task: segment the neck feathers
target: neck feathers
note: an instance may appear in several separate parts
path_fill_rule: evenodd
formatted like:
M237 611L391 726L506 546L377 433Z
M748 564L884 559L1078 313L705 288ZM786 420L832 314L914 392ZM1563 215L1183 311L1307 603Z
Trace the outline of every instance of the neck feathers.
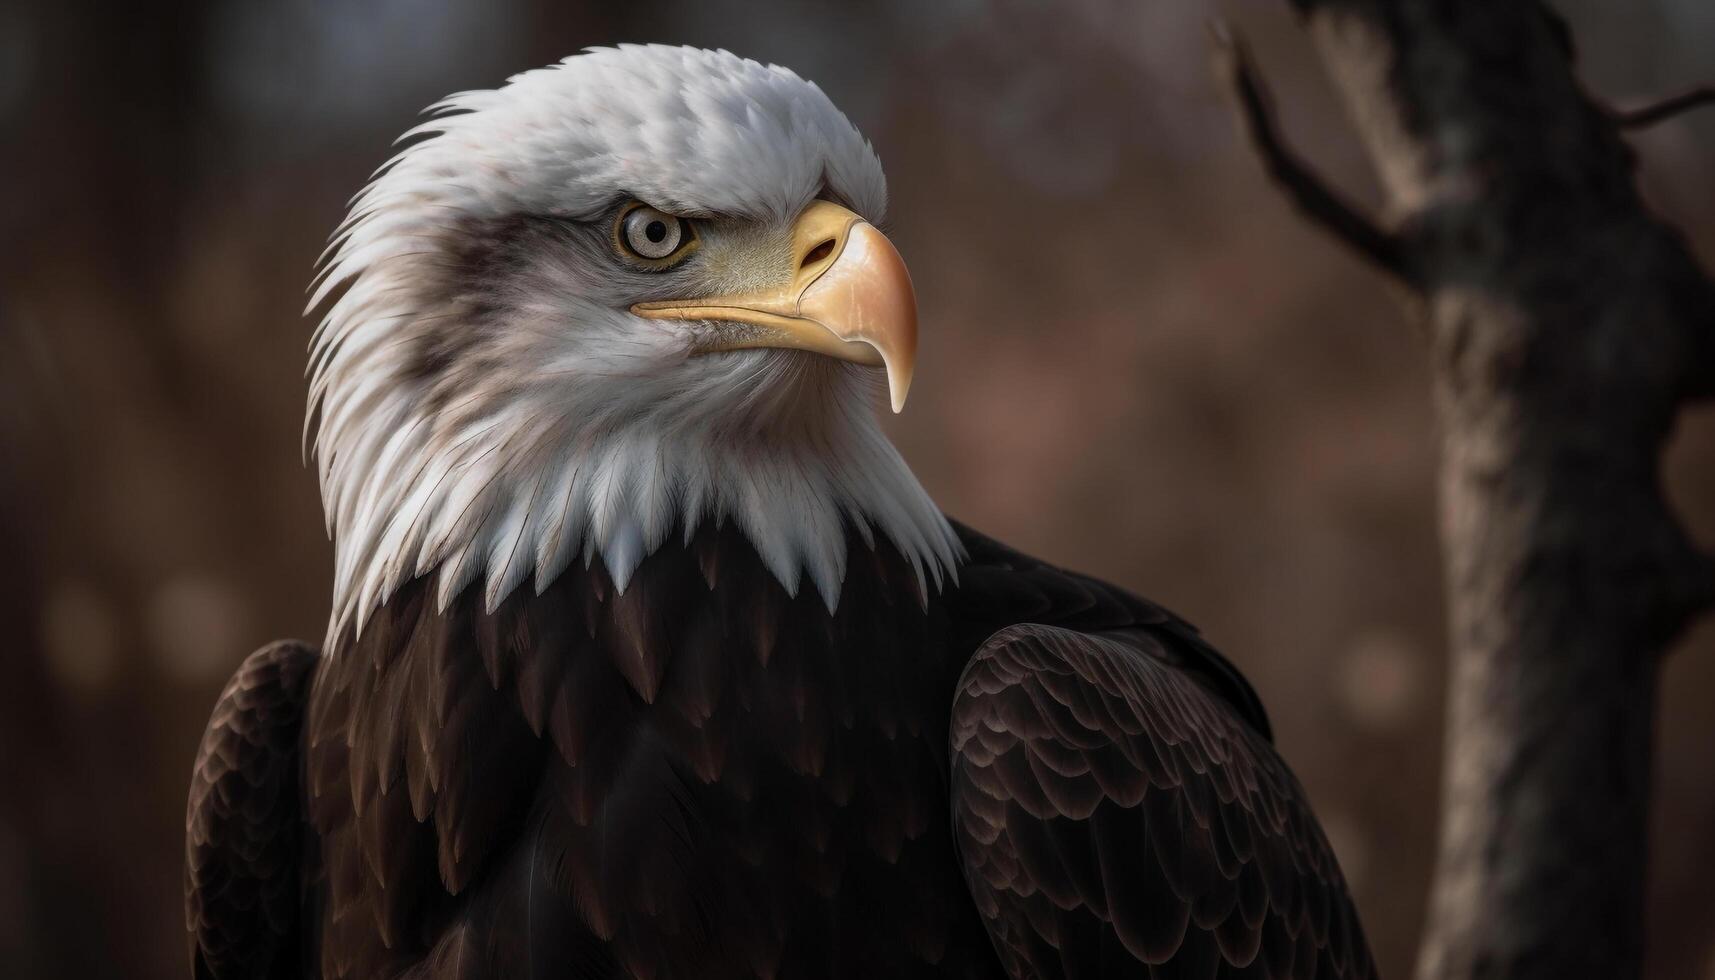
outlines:
M359 634L366 619L406 582L433 575L435 600L442 610L466 587L479 586L489 611L530 578L539 594L572 565L600 562L622 595L639 563L678 534L687 542L703 526L737 528L786 591L795 596L807 580L831 612L838 606L848 562L848 537L873 550L880 536L911 565L922 601L954 575L963 550L947 521L880 429L867 403L807 432L729 431L712 422L594 428L554 414L547 406L518 403L502 413L446 424L425 415L407 380L375 398L358 438L346 446L321 446L323 495L336 548L336 579L330 639L350 628Z

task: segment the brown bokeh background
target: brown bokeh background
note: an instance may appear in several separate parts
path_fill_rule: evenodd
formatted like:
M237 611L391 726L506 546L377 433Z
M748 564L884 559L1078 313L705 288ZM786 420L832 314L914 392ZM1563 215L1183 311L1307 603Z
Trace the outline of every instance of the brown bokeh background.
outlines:
M1293 140L1321 167L1368 203L1380 197L1311 51L1280 1L885 2L580 4L554 0L176 0L149 4L8 0L0 6L0 610L8 627L0 685L0 973L12 978L185 976L179 876L184 786L197 739L221 683L246 652L276 636L320 637L331 567L313 476L299 460L306 322L298 316L312 262L352 194L424 104L595 44L649 39L725 47L815 78L875 142L892 178L890 230L915 272L925 325L918 384L894 435L947 510L1016 545L1150 594L1198 622L1254 680L1344 862L1387 977L1409 974L1432 856L1440 750L1443 628L1434 494L1436 441L1423 345L1385 283L1299 220L1260 176L1207 72L1205 21L1225 13L1254 38ZM1684 642L1664 671L1651 876L1649 969L1656 978L1715 978L1715 628L1706 625ZM1566 0L1589 88L1624 104L1715 76L1715 7L1702 0ZM1715 254L1715 111L1666 123L1637 138L1645 193L1710 257ZM1703 540L1715 542L1715 416L1690 417L1665 467L1670 490Z

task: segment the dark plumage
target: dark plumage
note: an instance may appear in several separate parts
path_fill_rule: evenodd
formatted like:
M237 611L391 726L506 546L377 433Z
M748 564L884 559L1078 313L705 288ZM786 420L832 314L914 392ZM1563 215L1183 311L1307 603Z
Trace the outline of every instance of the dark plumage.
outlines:
M700 528L688 546L670 543L645 559L622 596L599 565L571 568L538 596L521 590L488 615L470 588L441 615L423 579L396 593L362 631L312 666L304 646L277 644L250 658L223 696L200 754L189 819L188 921L200 977L783 977L1364 977L1374 972L1344 884L1299 788L1269 745L1263 712L1245 681L1184 622L1123 590L1031 560L962 527L961 585L919 604L916 577L893 549L853 537L843 599L832 615L812 593L789 596L737 531Z
M210 719L193 768L186 820L186 918L194 976L200 978L250 977L269 980L303 976L298 957L302 944L301 856L305 812L299 777L302 760L301 724L306 694L320 656L312 646L281 640L249 656L224 689Z
M1097 636L1032 624L1007 628L985 643L959 683L952 726L954 831L974 897L1010 976L1083 978L1135 974L1139 962L1151 965L1149 976L1369 977L1374 968L1337 865L1297 783L1264 736L1207 687L1186 681L1177 637L1154 630L1124 630Z

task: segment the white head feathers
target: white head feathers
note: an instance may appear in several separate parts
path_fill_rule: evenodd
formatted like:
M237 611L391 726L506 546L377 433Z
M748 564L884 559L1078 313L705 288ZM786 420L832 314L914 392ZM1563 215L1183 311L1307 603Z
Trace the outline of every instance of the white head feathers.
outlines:
M363 620L406 580L435 573L441 605L477 581L491 609L532 573L539 592L572 561L600 558L622 591L639 562L677 528L687 535L705 520L736 522L789 592L807 575L831 610L845 572L846 525L883 534L917 567L924 590L954 573L959 547L952 530L878 427L876 370L794 351L752 350L692 358L687 326L630 314L634 301L754 285L756 271L740 259L689 263L672 278L627 267L612 255L605 218L630 199L709 223L711 237L747 244L729 257L776 248L792 218L818 195L834 197L873 222L885 208L885 179L871 148L817 87L789 71L720 52L655 46L597 49L515 77L499 90L460 93L431 108L436 117L405 135L419 138L380 170L335 235L310 308L336 295L312 341L309 421L337 567L330 640Z

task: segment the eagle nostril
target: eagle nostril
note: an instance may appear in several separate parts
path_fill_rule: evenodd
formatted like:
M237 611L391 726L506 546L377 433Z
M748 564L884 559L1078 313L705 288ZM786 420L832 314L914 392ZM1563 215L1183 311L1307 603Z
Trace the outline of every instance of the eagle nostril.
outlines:
M828 257L832 252L836 244L834 239L830 238L818 244L805 255L801 263L801 268L806 268Z

